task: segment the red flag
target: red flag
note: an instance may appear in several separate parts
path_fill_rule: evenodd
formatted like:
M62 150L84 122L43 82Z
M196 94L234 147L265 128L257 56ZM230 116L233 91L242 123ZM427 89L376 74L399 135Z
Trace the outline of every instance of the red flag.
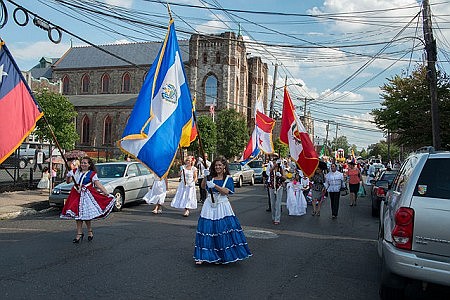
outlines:
M27 84L13 58L3 41L0 44L0 164L17 149L23 141L34 129L37 121L44 115L35 101Z
M286 86L284 92L284 96L282 116L282 121L280 133L280 141L289 146L290 154L304 174L309 177L313 175L318 165L318 157L310 138L303 125L295 112L294 107L289 95Z
M191 127L190 143L191 143L196 139L198 134L196 124L193 120L192 129Z

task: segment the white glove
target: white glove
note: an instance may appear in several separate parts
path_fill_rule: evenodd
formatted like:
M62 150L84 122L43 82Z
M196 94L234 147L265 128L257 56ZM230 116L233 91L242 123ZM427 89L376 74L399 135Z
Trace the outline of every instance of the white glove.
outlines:
M210 175L210 171L207 169L206 168L203 172L204 177L206 177Z
M211 189L215 187L215 184L212 179L211 181L207 181L206 183L208 188L212 188Z
M279 177L281 177L282 176L280 172L276 172L276 176Z
M108 197L111 198L115 198L113 194L108 194Z
M68 178L73 176L74 174L72 170L71 170L67 173L66 177Z

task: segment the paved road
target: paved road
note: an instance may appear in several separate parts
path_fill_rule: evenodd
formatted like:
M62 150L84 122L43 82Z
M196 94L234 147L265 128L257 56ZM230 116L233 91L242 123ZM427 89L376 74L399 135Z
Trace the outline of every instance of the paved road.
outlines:
M361 200L356 208L351 208L346 204L347 198L342 199L338 220L330 220L329 201L325 205L322 216L289 217L285 206L280 226L272 225L269 213L265 212L266 194L261 185L237 189L237 193L232 199L232 205L245 230L253 256L248 260L228 265L195 265L192 258L196 225L199 210L186 219L181 216L182 212L171 209L168 201L162 215L151 215L151 207L145 204L126 207L121 213L112 213L108 219L94 222L95 237L93 242L75 245L70 242L74 236L74 222L59 220L57 211L0 222L0 246L2 250L0 281L0 296L5 299L56 299L79 298L149 299L191 299L195 298L240 299L378 299L379 267L375 241L378 224L376 219L371 217L369 202Z

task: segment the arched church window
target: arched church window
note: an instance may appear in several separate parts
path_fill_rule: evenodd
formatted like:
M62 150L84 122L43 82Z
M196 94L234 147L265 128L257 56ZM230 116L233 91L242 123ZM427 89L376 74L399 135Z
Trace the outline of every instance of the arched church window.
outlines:
M122 92L125 93L129 93L131 90L131 75L130 77L129 73L125 73L122 78Z
M212 75L209 75L206 80L205 83L205 106L207 106L207 107L212 105L217 106L218 90L218 82L216 77Z
M87 93L89 92L90 78L88 74L84 74L82 77L81 84L81 92L83 93Z
M81 138L82 144L88 145L90 140L90 135L89 137L90 131L90 121L88 116L86 115L85 115L82 120Z
M205 63L206 64L208 60L207 55L207 54L205 51L203 54L203 63Z
M218 52L220 51L216 52L216 64L220 64L220 52Z
M110 76L106 73L102 76L101 80L102 88L102 93L109 93L110 91Z
M107 145L111 145L112 143L112 118L109 116L107 116L104 121L103 138L103 144Z
M70 80L68 76L66 75L65 75L62 80L63 88L63 94L67 94L69 93L70 85Z

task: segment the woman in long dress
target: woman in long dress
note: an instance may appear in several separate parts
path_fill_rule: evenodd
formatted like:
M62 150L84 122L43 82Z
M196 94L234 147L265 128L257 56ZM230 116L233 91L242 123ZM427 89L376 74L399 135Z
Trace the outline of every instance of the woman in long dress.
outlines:
M49 180L50 178L49 169L48 167L44 167L42 172L42 176L37 186L38 189L49 189L50 185L50 181Z
M296 173L293 180L288 183L286 187L287 189L287 200L286 205L290 215L295 216L300 216L306 214L307 203L303 193L302 184L298 173Z
M154 182L151 189L144 195L143 199L149 204L154 204L155 206L153 210L152 211L153 214L161 214L162 212L162 206L164 203L166 196L168 188L168 182L167 177L166 177L155 180Z
M191 209L197 209L197 195L195 184L197 180L197 168L193 164L193 158L194 157L190 156L185 159L185 165L181 167L180 174L181 180L179 184L175 195L171 203L172 207L180 209L184 209L183 217L188 217Z
M204 203L198 222L196 234L194 254L193 257L196 264L201 264L204 262L225 264L248 258L252 255L249 249L245 236L238 219L235 215L229 202L228 195L234 193L234 184L229 172L227 160L222 156L218 156L212 163L209 171L205 169L204 178L201 184L203 188L207 189L208 195ZM213 194L214 202L212 202L211 193ZM211 172L211 178L208 176Z
M65 219L72 219L76 220L76 226L77 232L76 236L73 240L73 243L78 243L83 240L84 234L82 229L83 221L85 222L88 232L88 241L93 241L93 232L91 224L91 220L106 217L111 211L115 203L115 199L113 195L108 193L104 186L101 184L97 175L95 166L91 158L87 157L84 157L81 162L81 166L75 172L69 171L67 175L67 182L71 181L73 177L78 186L78 188L74 185L68 197L61 213L60 218ZM98 188L102 193L98 192Z

